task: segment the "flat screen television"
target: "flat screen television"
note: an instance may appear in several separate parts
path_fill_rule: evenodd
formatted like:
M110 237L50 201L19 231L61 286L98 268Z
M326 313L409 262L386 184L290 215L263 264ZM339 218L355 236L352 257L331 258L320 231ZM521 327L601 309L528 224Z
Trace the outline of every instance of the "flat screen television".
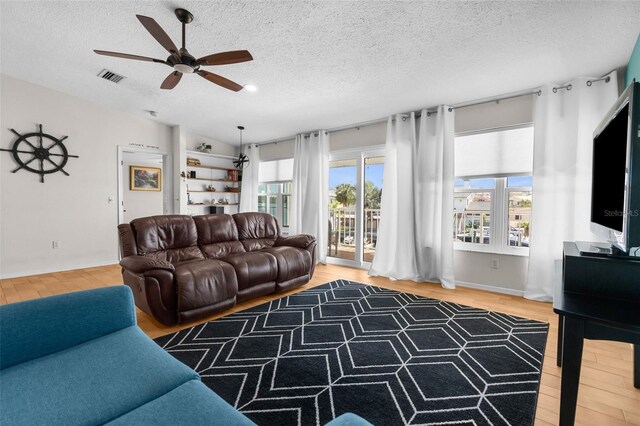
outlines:
M634 81L622 94L594 131L593 138L593 157L591 203L591 230L597 235L607 240L613 247L615 254L622 254L640 256L640 83Z

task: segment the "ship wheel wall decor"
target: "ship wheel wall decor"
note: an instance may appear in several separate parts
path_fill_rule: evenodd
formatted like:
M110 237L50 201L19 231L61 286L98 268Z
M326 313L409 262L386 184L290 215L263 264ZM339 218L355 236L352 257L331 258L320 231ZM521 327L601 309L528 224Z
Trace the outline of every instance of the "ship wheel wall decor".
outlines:
M70 175L64 170L69 158L80 158L76 155L70 155L63 142L68 136L64 136L59 139L49 134L43 133L41 124L39 124L37 132L28 133L23 135L12 129L9 130L19 138L13 144L11 149L0 149L0 151L11 152L14 159L19 166L11 172L15 173L22 169L35 173L40 175L40 182L44 183L44 175L61 172L68 176Z

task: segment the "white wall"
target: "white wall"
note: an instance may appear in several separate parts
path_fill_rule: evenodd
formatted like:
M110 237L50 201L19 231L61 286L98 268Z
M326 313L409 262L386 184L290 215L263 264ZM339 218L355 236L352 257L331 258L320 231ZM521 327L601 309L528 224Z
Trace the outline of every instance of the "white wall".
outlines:
M517 295L523 295L526 279L526 274L528 266L528 256L519 256L477 252L458 250L454 250L454 268L455 278L458 285L466 286ZM498 259L498 268L494 269L490 266L493 259Z
M130 166L161 168L161 178L163 182L166 178L163 168L163 156L160 154L152 154L144 155L148 159L135 158L143 156L134 154L124 153L123 158L123 190L124 212L123 217L125 224L136 218L164 214L165 194L163 186L161 191L141 191L131 190ZM156 157L155 161L148 157ZM167 177L171 179L171 176Z
M0 151L0 277L16 276L116 263L118 259L117 228L117 145L141 145L171 152L171 127L104 108L87 101L4 75L0 79L0 146L10 148L16 138L8 129L12 128L21 133L35 131L37 123L43 124L45 132L57 137L69 136L64 142L71 154L80 155L78 159L71 158L65 168L70 177L59 173L47 175L44 183L40 183L38 175L22 171L10 173L16 166L9 153ZM59 249L51 249L54 240L60 243Z
M174 126L172 129L172 144L173 166L173 182L174 192L173 196L174 212L177 214L187 214L187 198L186 179L181 176L186 176L187 171L186 164L187 160L186 147L186 130L181 126Z
M195 134L183 129L184 133L185 141L187 150L194 150L202 143L206 143L211 145L212 149L211 153L215 154L224 155L228 155L233 156L239 152L239 146L236 146L215 140L202 136ZM238 132L238 144L239 142L239 130Z

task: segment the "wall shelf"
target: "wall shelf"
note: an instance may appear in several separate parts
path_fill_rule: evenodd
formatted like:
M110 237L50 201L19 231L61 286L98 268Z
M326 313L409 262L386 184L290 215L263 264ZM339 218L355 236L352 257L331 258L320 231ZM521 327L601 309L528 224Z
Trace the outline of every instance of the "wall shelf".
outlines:
M185 152L190 155L198 155L210 157L215 158L220 158L230 160L234 160L238 157L234 156L231 156L219 154L207 153L202 152L198 151L188 150Z
M187 190L187 193L203 193L222 194L240 194L240 191L216 191L196 190Z
M199 178L189 178L188 176L187 180L199 180L213 182L227 182L238 183L242 181L234 180L217 179Z
M215 206L219 207L230 206L237 206L240 204L238 203L219 204L218 203L214 204L209 203L205 204L187 204L188 207L195 206L205 206L203 207L210 206Z
M196 168L213 170L232 171L240 171L240 169L236 168L229 168L214 166L209 166L197 165L199 166L193 165L187 165L187 168Z
M240 190L242 170L233 167L232 162L236 157L205 153L194 151L187 151L187 157L197 159L202 163L198 165L186 165L187 175L185 180L187 184L186 193L186 212L190 214L208 212L210 208L219 213L225 211L229 213L229 209L221 209L227 206L231 209L239 210ZM219 200L228 200L226 204L218 203ZM192 173L198 177L188 177L189 173ZM193 210L193 207L203 207L203 209Z

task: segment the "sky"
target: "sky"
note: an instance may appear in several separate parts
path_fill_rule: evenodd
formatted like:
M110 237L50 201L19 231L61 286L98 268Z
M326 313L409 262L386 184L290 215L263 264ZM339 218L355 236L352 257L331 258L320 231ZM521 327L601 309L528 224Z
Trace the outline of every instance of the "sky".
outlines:
M329 170L329 189L335 189L337 185L344 183L348 183L355 186L357 178L356 167L350 166L348 167L331 167ZM384 164L365 165L365 181L370 181L379 188L382 188L382 183ZM508 187L531 187L533 177L529 176L508 177ZM494 178L484 178L482 179L470 179L470 187L475 188L491 188L495 187ZM464 179L456 179L455 186L464 186Z
M329 189L335 189L337 185L344 183L348 183L355 186L357 178L356 166L350 166L348 167L330 167L329 172ZM382 188L382 182L384 165L382 164L365 165L365 181L371 181L377 188Z
M509 177L507 182L508 187L532 187L532 176L515 176L513 177ZM471 188L495 188L495 183L493 178L481 178L479 179L470 179L468 187ZM454 185L457 186L465 186L465 180L460 178L455 180Z

